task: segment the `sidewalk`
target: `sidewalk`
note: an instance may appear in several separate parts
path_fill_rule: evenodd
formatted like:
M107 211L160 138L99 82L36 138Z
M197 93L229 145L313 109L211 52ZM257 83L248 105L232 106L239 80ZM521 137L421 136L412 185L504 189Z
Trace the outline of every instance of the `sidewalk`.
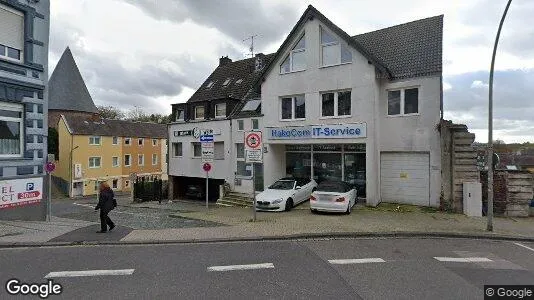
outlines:
M6 221L0 220L0 243L44 243L56 237L80 228L88 226L97 223L62 218L52 217L51 221Z

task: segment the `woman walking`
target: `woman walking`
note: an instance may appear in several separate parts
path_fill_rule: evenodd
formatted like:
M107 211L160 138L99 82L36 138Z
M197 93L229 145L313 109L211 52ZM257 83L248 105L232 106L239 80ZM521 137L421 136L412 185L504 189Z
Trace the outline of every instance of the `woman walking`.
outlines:
M96 233L103 233L107 232L107 228L109 225L109 232L116 226L109 217L108 214L115 206L114 194L108 184L104 182L100 183L99 201L95 209L96 210L100 209L100 214L101 230Z

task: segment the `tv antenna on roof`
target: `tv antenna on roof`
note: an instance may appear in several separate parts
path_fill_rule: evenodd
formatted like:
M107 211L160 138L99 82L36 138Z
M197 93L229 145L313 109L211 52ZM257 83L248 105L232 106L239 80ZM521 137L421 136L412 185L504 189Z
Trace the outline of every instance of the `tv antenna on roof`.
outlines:
M251 45L249 49L250 50L250 54L246 54L246 56L251 55L249 56L254 57L254 38L258 36L259 35L253 35L243 40L243 42L248 41L246 40L251 40Z

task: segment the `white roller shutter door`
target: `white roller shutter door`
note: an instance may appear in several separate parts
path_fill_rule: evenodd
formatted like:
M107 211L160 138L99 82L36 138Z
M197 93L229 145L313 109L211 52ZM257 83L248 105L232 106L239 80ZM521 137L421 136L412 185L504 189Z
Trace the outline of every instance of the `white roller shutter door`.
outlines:
M410 204L415 205L428 206L430 201L429 198L429 153L420 153L400 152L398 153L381 153L381 180L380 184L382 201L386 202Z

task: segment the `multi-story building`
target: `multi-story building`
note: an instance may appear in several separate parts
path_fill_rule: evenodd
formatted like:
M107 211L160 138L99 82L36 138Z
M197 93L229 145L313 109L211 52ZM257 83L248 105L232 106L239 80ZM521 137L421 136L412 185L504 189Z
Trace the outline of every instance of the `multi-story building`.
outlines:
M359 186L359 195L364 196L367 204L375 205L382 201L414 204L435 207L439 205L441 188L441 150L439 126L442 116L442 46L443 16L432 17L353 36L349 35L313 7L309 6L278 50L261 69L239 107L234 108L231 114L221 117L231 119L228 125L216 120L220 109L211 93L221 98L234 93L223 88L236 76L230 76L233 69L219 66L186 104L173 105L173 113L177 121L169 126L171 148L177 146L171 153L168 175L202 177L200 166L200 148L197 135L203 131L213 132L216 144L224 145L218 156L215 148L214 176L229 183L233 190L243 189L242 176L250 178L253 167L243 161L243 131L248 130L263 131L263 163L254 170L264 181L256 187L267 186L279 178L288 176L347 181ZM248 115L248 109L260 109L260 113ZM195 95L204 95L206 102L195 99ZM252 193L251 181L245 187ZM182 185L179 181L169 180L176 185ZM245 60L232 63L244 64Z
M50 4L49 0L35 1L0 0L0 219L44 220L46 216L47 189L43 181L45 164L47 155L47 130L48 92L47 86L48 78L48 61Z
M62 115L58 124L59 146L59 157L58 170L54 173L56 182L70 197L91 195L96 194L100 182L107 182L114 191L130 191L132 184L130 176L133 173L139 176L166 179L166 142L167 134L166 125L118 120L110 120L93 117L89 118L82 118L72 115L68 116Z

